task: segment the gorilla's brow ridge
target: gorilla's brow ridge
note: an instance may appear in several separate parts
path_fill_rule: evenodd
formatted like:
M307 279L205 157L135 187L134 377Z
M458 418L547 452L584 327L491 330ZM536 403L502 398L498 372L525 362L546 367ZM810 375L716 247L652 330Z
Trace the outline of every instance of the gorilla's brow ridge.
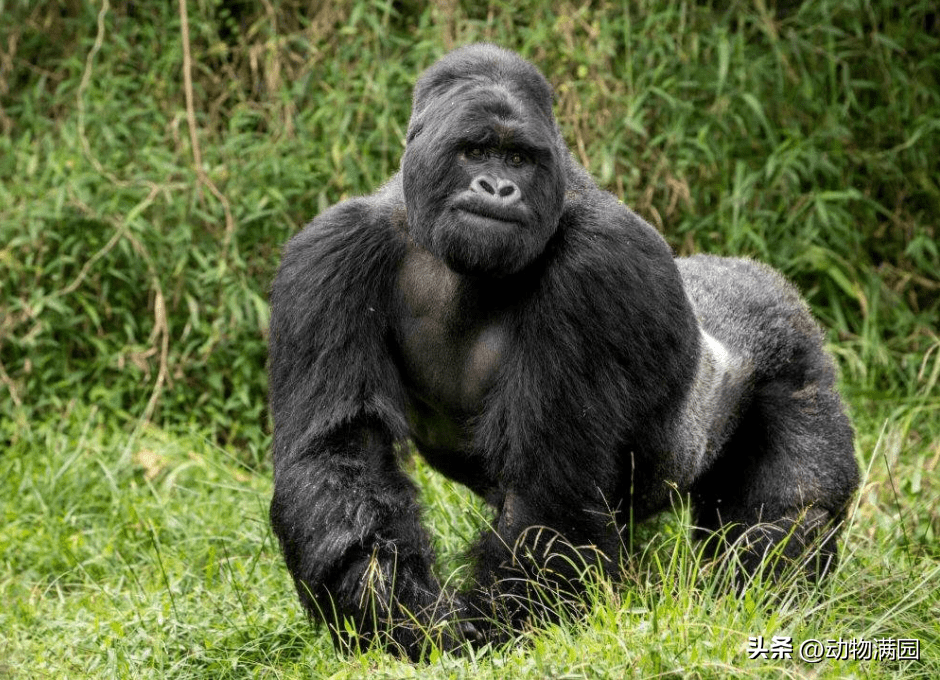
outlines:
M540 157L551 152L551 147L538 141L538 136L530 133L526 126L518 124L516 120L494 121L480 122L463 130L457 141L459 146L478 145L485 148L510 149L519 151L535 157Z

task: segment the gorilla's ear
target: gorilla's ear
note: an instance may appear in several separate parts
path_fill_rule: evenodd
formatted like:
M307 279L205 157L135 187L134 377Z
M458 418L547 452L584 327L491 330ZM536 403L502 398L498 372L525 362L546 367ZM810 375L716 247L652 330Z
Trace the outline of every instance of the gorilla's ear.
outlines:
M407 133L406 139L406 143L411 143L422 131L424 127L424 122L420 120L416 121L413 116L412 122L409 126Z

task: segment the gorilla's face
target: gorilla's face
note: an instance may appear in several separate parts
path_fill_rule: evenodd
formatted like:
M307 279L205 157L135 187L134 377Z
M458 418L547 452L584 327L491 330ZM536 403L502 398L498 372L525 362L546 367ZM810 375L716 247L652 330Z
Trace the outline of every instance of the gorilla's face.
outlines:
M551 111L551 91L539 74L537 84L524 81L532 75L522 72L527 64L516 58L512 64L501 64L498 51L486 74L458 74L435 66L418 84L406 150L402 162L403 185L410 231L416 242L444 261L456 273L505 277L519 271L538 257L557 228L563 205L565 186L561 155L563 148ZM504 70L508 65L517 71L507 75Z

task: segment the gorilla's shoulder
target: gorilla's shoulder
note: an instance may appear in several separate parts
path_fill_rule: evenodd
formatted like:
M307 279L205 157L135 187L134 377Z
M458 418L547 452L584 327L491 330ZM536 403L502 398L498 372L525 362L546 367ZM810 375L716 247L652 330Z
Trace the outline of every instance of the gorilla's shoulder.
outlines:
M592 183L578 182L568 190L558 232L559 248L565 262L576 270L587 268L596 272L606 272L615 277L643 278L656 271L669 272L669 278L678 281L672 250L663 237L649 224L609 192L600 189Z
M547 264L538 289L542 299L552 301L547 307L579 320L582 328L604 346L634 347L636 328L643 328L646 336L668 333L670 346L685 348L688 338L695 338L695 321L676 266L671 248L655 229L613 196L593 185L576 186L572 192L570 183L558 229L547 251Z
M321 213L290 239L283 250L280 267L271 290L272 304L288 307L303 305L313 309L333 305L335 300L346 300L342 305L329 313L346 314L357 307L351 300L359 300L370 306L382 305L391 288L394 275L405 253L405 211L399 183L394 178L373 194L344 200Z
M299 259L307 267L317 263L347 266L354 270L361 270L388 258L400 258L404 251L405 234L407 230L405 204L402 196L400 175L396 174L373 194L349 198L332 206L317 216L288 242L283 255L282 268Z

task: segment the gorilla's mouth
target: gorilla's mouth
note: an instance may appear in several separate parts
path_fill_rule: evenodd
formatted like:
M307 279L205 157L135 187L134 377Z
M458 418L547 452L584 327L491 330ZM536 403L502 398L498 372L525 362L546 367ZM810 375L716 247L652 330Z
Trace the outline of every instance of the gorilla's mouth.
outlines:
M516 219L511 219L501 215L494 215L492 211L482 211L465 208L455 208L454 211L463 219L468 221L474 225L478 225L482 227L488 226L505 227L517 227L521 223Z
M476 196L469 192L465 192L450 204L451 209L459 219L466 222L470 225L482 228L507 227L518 227L526 222L527 212L523 203L517 203L512 206L503 206Z

